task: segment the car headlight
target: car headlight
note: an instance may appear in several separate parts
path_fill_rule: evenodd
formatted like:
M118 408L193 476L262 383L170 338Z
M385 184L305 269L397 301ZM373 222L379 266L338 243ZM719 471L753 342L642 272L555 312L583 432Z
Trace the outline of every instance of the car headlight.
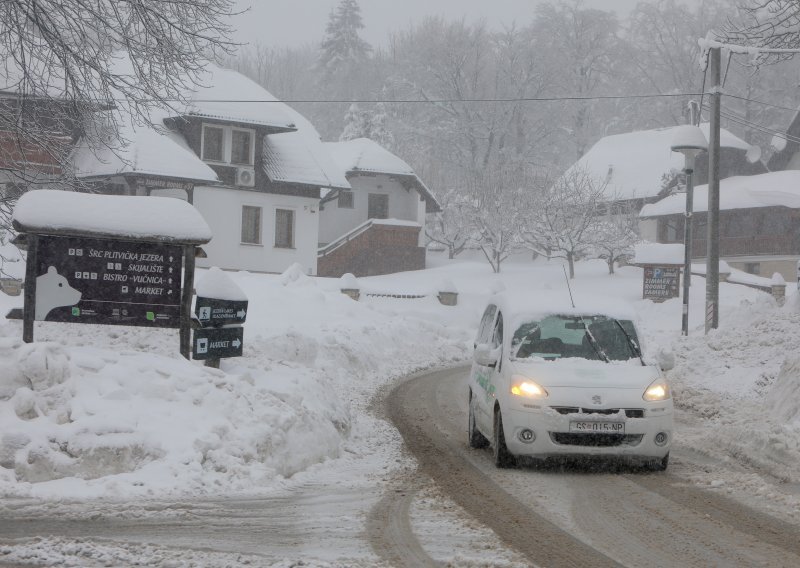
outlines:
M518 375L512 376L511 391L513 395L529 398L538 399L546 398L548 394L546 390L534 381L526 377Z
M647 401L660 401L669 399L671 396L671 391L669 385L665 379L659 378L651 383L644 392L643 399Z

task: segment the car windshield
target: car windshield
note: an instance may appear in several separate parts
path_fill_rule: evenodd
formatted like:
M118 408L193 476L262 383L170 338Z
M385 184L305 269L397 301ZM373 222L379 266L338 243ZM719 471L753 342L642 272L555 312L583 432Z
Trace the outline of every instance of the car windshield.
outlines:
M571 316L553 315L537 321L527 321L518 326L512 339L511 351L513 359L542 358L546 359L575 358L609 361L625 361L639 356L638 338L633 323L629 320L618 320L604 316Z

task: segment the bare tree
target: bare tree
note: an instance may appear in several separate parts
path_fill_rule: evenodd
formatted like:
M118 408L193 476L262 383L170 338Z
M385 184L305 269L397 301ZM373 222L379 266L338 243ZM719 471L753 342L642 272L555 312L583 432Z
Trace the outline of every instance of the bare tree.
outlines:
M437 196L442 209L440 212L430 215L430 219L425 228L426 237L431 241L447 247L449 259L453 259L465 249L474 239L474 229L471 221L475 203L461 191L455 189L451 189Z
M522 234L525 246L537 253L548 257L563 258L568 262L570 278L574 278L574 264L576 260L587 255L591 252L597 237L597 227L608 199L605 193L606 184L594 179L585 169L573 167L542 191L535 203L531 205Z
M593 233L592 256L605 260L608 266L609 274L614 274L615 263L633 256L633 247L640 239L637 229L638 221L638 215L635 209L629 208L624 210L610 210L597 220Z
M149 121L149 111L155 106L173 107L183 102L189 87L201 81L206 62L217 58L234 47L228 38L231 31L227 20L233 13L233 0L4 0L0 5L0 90L6 94L0 106L0 130L3 134L1 162L4 171L26 172L28 163L41 163L41 157L47 156L49 163L63 175L69 170L64 167L65 151L77 131L91 124L89 116L98 110L113 109L132 115L135 122ZM101 131L81 133L98 138ZM102 134L108 134L104 123Z
M521 249L522 223L527 211L521 204L525 202L524 191L509 183L509 179L500 171L491 176L474 176L469 193L471 208L469 213L474 242L484 254L495 273L500 273L502 263L514 252Z

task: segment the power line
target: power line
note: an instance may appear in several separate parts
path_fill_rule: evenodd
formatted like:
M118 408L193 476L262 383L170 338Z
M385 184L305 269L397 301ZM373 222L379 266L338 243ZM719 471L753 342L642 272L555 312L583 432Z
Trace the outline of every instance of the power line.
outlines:
M351 103L374 104L382 103L389 104L420 103L486 103L541 102L578 101L607 100L636 99L671 97L699 96L703 93L668 93L662 94L574 96L540 97L487 98L452 99L448 98L432 99L299 99L265 100L252 99L248 100L230 99L191 99L194 103L282 103L301 104L320 103L343 104ZM144 102L184 102L177 99L161 99L157 101L153 99ZM122 101L127 99L115 99Z
M798 112L798 108L787 107L775 104L739 96L725 93L725 96L744 101L750 102L764 106L775 108L777 109L790 111L794 112Z

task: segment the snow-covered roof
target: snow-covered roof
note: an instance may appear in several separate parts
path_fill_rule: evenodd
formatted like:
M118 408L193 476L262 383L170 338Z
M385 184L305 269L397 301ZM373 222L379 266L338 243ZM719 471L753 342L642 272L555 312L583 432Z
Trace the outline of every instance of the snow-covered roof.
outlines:
M426 202L428 212L435 212L441 210L441 206L427 187L407 163L372 140L365 138L360 138L347 141L325 143L334 161L349 175L356 175L360 173L376 173L405 178L414 183Z
M187 115L250 125L267 126L288 131L295 130L295 121L287 110L287 106L258 84L236 71L221 68L213 64L208 64L206 72L201 78L202 86L195 86L187 96L190 102L184 112Z
M75 175L80 178L94 178L121 175L143 175L211 183L219 182L216 173L207 165L190 149L181 135L165 128L157 129L149 125L134 126L127 117L123 116L119 118L119 133L124 142L114 142L110 144L93 147L85 140L81 141L73 151L71 159L75 169ZM154 116L153 120L157 123L161 120Z
M15 229L22 233L108 237L133 240L149 240L170 241L185 244L202 244L211 240L212 233L204 218L191 204L182 200L168 197L103 195L44 189L28 191L20 197L12 214L12 223Z
M632 261L633 264L681 265L684 264L685 248L683 244L640 243L639 243L634 246L634 257Z
M265 172L272 182L299 183L331 188L351 189L343 170L333 161L314 126L298 112L287 106L285 110L297 127L297 132L292 132L266 135L264 143L263 154Z
M685 164L683 155L671 150L676 130L683 127L678 126L607 136L601 139L579 160L570 169L584 169L594 179L607 181L605 192L610 199L627 199L646 198L656 196L662 188L662 176L672 170L681 170ZM720 146L749 151L750 145L724 129L721 131ZM699 126L704 135L708 140L709 128L708 122Z
M726 210L782 206L792 208L800 208L800 170L788 170L749 176L738 176L720 180L720 210ZM671 195L655 203L646 205L640 213L640 217L653 217L685 213L686 197L684 193ZM695 188L694 193L693 212L706 212L708 203L708 185L703 185Z

